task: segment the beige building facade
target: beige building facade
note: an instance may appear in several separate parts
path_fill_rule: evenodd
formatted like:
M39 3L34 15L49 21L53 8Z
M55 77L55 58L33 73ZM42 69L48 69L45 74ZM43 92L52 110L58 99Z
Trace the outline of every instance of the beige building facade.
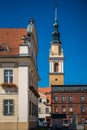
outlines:
M36 30L33 19L30 19L30 23L28 24L27 31L25 28L21 29L13 28L8 29L6 28L3 29L2 27L0 30L0 130L28 130L34 127L37 127L38 121L38 96L39 98L38 89L38 85L39 77L37 69L37 63L36 65L37 60L38 44Z

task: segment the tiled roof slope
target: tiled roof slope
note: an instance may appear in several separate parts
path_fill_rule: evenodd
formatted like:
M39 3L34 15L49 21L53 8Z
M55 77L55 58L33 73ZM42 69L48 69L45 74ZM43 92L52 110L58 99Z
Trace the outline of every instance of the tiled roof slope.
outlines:
M0 28L0 45L4 44L7 45L7 46L9 50L10 51L4 52L0 52L0 56L14 56L19 54L19 46L22 42L21 41L21 37L24 35L26 35L26 29L24 28Z
M38 91L44 94L45 96L46 94L46 98L49 100L48 105L51 105L51 87L47 87L45 88L38 88Z

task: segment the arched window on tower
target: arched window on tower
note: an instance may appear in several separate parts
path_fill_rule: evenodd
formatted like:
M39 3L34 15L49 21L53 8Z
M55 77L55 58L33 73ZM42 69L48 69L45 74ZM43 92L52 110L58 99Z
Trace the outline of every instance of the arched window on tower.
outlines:
M54 72L58 72L59 70L59 65L60 64L56 63L54 65Z

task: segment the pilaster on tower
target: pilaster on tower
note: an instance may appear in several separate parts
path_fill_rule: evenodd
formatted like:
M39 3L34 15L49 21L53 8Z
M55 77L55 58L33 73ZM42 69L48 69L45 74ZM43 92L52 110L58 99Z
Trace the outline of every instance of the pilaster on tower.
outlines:
M51 46L49 54L49 85L63 85L64 83L64 65L63 67L64 63L64 57L63 53L62 44L60 40L60 34L58 30L57 14L57 6L55 9L55 20L53 25L54 31L52 33L52 37Z

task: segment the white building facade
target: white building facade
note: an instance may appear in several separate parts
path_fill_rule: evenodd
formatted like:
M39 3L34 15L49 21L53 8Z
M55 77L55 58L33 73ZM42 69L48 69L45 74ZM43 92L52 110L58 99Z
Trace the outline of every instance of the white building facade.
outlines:
M28 130L34 127L37 127L38 121L38 96L39 98L38 89L38 85L39 77L37 69L37 58L38 46L36 30L33 19L31 19L26 32L26 29L11 29L13 28L7 29L0 29L0 130L8 130L6 129L13 130Z

